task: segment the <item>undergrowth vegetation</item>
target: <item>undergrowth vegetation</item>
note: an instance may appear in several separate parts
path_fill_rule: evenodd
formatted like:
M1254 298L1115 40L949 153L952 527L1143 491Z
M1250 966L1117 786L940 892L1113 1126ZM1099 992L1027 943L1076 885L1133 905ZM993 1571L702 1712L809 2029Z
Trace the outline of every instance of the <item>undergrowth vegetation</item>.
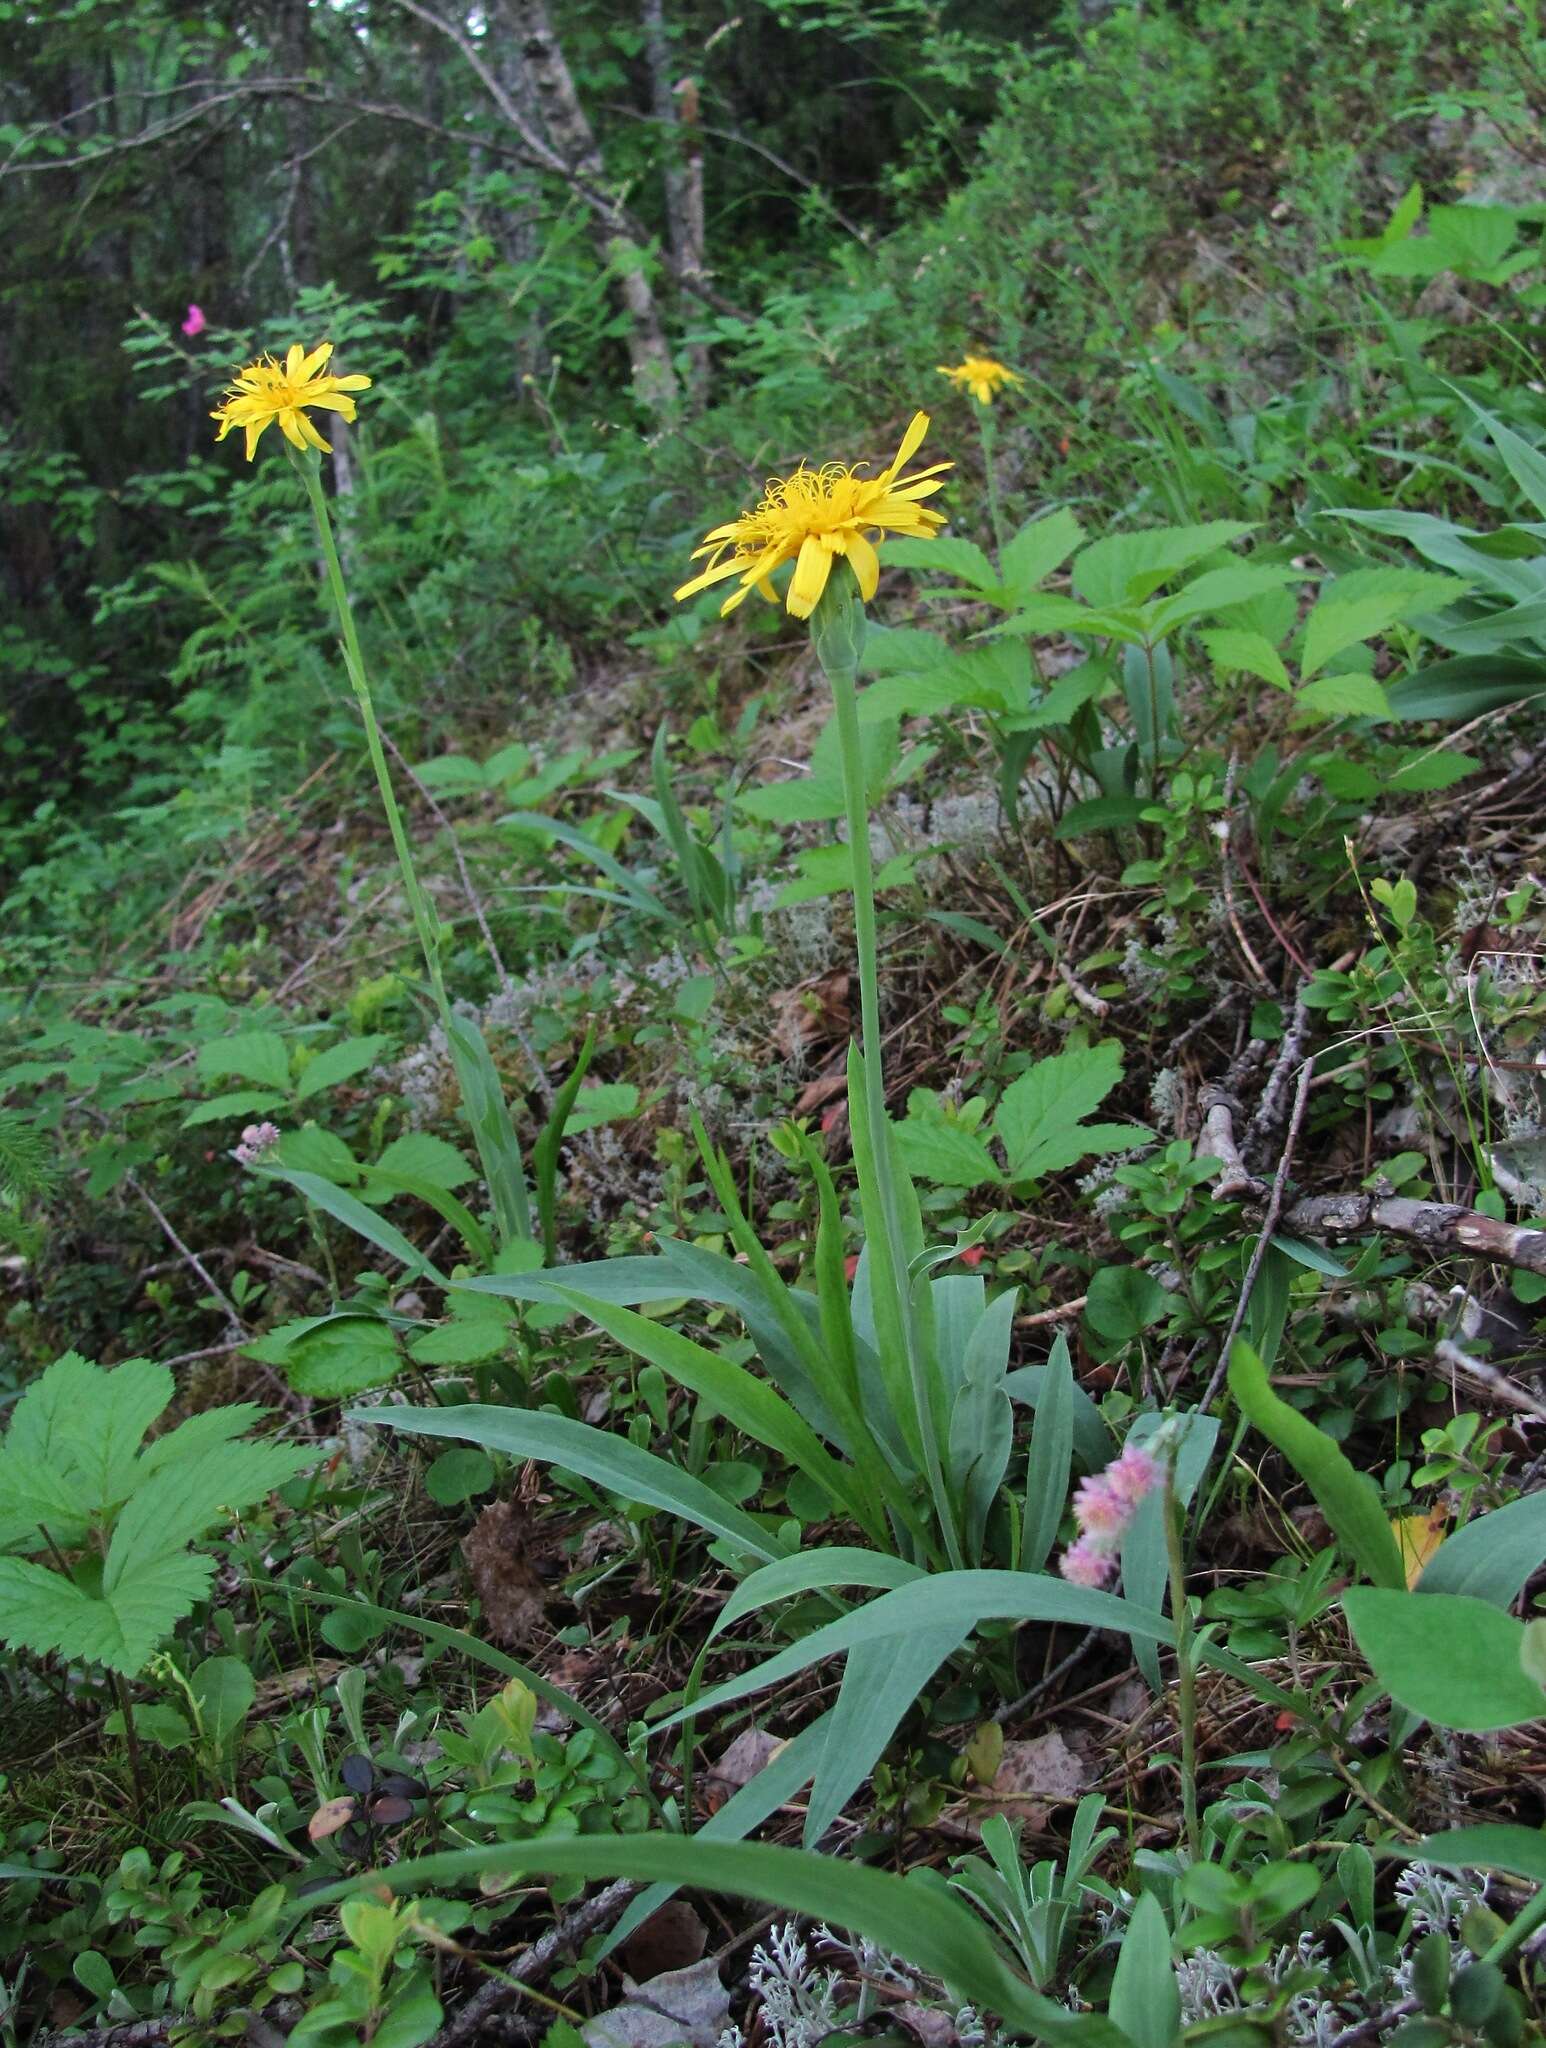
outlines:
M551 2048L808 2048L836 2040L1514 2048L1546 2029L1546 1489L1546 837L1546 450L1540 34L1532 7L1465 0L1199 0L1003 20L993 4L576 10L305 7L240 19L90 0L33 22L3 104L19 278L4 303L20 366L0 398L8 593L0 751L0 2035L6 2045L543 2041ZM186 134L239 186L267 135L289 181L213 220L177 182ZM54 373L50 223L82 256L78 377ZM371 177L337 137L364 121L396 138Z

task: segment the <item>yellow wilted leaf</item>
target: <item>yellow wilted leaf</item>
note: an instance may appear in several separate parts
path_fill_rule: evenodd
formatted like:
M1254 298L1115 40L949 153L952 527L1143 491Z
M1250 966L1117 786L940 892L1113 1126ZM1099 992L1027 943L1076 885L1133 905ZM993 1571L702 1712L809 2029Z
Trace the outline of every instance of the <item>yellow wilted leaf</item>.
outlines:
M1445 1538L1447 1515L1444 1509L1438 1508L1426 1514L1392 1518L1390 1524L1403 1563L1408 1591L1415 1588L1425 1568Z

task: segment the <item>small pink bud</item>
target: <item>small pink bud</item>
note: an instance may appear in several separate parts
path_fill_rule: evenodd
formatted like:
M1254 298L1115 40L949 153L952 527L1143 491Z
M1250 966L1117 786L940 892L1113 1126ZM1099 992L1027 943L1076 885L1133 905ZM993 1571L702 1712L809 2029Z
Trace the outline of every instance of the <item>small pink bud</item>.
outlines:
M208 324L204 313L198 305L190 302L185 319L181 325L181 332L189 339L195 338L203 332Z

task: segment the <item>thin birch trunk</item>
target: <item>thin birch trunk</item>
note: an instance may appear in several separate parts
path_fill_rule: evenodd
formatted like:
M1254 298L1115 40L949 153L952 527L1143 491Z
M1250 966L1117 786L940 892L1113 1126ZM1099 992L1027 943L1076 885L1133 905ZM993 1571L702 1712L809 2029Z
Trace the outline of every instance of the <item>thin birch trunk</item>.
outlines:
M663 0L643 0L641 19L651 86L652 113L662 157L668 240L679 282L690 292L704 277L704 220L702 135L698 123L698 91L696 81L687 76L672 84L672 53ZM706 396L709 373L708 349L700 342L689 344L689 394L694 411L702 408Z
M647 269L647 254L633 238L620 206L611 198L602 156L551 23L545 0L506 0L506 15L516 35L521 66L553 150L585 187L590 201L598 246L629 316L628 342L636 394L645 408L657 413L673 410L679 400L678 384Z

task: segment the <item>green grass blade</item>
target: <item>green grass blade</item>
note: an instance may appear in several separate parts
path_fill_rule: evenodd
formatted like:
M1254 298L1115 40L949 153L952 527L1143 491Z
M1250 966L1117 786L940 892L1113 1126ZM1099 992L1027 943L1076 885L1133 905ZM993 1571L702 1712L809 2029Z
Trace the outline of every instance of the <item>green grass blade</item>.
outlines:
M402 1861L311 1893L296 1903L296 1913L313 1914L348 1898L387 1888L400 1895L424 1893L492 1871L516 1877L529 1872L591 1879L661 1881L752 1900L849 1929L945 1982L954 1994L1032 2038L1080 2044L1080 2048L1128 2048L1126 2037L1107 2020L1078 2014L1035 1992L1010 1968L978 1919L940 1886L826 1856L776 1847L654 1835L630 1838L587 1838L514 1842Z
M533 1236L523 1160L500 1079L482 1033L471 1020L452 1012L447 1027L449 1047L494 1213L501 1246Z
M1067 1501L1073 1449L1073 1377L1067 1338L1060 1330L1054 1342L1039 1393L1028 1460L1020 1555L1021 1570L1041 1572L1051 1552Z
M1406 1582L1401 1556L1373 1480L1357 1471L1336 1444L1272 1391L1264 1365L1247 1344L1236 1340L1228 1367L1229 1391L1246 1417L1288 1460L1308 1486L1346 1552L1375 1584L1404 1590Z
M803 1835L804 1847L815 1849L858 1788L866 1783L900 1722L938 1669L964 1643L970 1627L954 1622L859 1644L849 1653L836 1704L828 1717L829 1729L809 1801Z
M596 1300L574 1289L558 1288L558 1297L576 1308L623 1345L708 1401L735 1427L791 1462L818 1486L839 1514L854 1517L875 1540L884 1540L884 1524L872 1514L851 1470L832 1458L808 1424L769 1384L665 1324Z
M469 1404L437 1410L379 1408L351 1411L346 1419L416 1434L476 1443L520 1459L534 1458L575 1473L626 1499L673 1513L767 1563L783 1553L760 1525L696 1478L623 1438L568 1418L534 1411Z
M556 1180L558 1156L567 1121L590 1063L596 1041L596 1029L593 1022L589 1027L576 1063L555 1097L545 1124L533 1152L538 1211L546 1261L551 1266L557 1259L556 1207Z

